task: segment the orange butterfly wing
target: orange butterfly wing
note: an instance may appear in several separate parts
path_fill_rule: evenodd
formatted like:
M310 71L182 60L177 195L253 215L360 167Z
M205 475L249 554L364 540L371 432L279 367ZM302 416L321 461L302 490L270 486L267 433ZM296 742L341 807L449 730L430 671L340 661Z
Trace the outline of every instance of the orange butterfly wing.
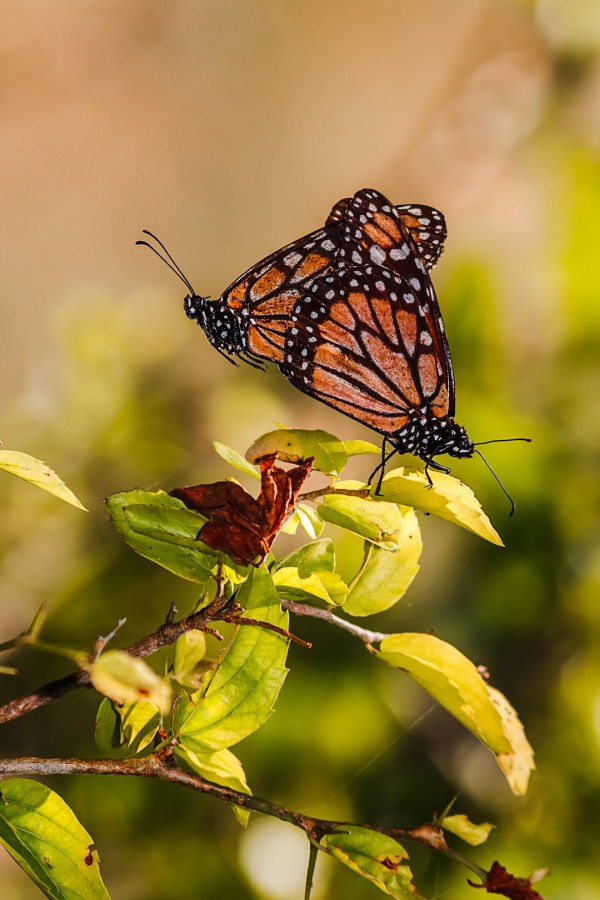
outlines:
M449 369L432 332L432 316L423 309L423 297L400 275L368 266L364 269L341 269L317 281L292 312L292 326L287 337L282 371L291 382L302 391L385 435L392 435L402 430L415 410L441 420L447 417L453 404L453 382L449 376ZM435 297L430 281L424 290L429 308Z

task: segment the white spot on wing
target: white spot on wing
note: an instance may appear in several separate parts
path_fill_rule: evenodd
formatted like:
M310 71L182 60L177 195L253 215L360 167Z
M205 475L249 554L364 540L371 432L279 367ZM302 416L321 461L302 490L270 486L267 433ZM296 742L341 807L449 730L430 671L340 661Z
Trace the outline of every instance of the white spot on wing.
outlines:
M409 248L407 243L403 243L400 248L393 248L390 252L390 257L394 260L401 260L407 257L409 252Z
M285 265L291 268L295 267L302 259L302 255L296 252L291 252L285 257L283 261Z
M385 261L386 257L386 252L379 245L375 244L370 247L369 252L372 262L378 265L382 265Z

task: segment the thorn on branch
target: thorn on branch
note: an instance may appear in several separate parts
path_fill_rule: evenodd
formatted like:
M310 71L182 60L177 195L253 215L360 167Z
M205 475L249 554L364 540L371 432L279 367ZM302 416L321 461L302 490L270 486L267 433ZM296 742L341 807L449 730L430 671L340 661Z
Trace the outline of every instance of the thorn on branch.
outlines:
M171 602L170 607L165 619L165 625L172 625L175 620L178 610L177 606L175 602Z
M90 662L95 662L98 658L106 645L118 632L126 622L126 618L124 617L119 619L115 626L107 635L98 637L95 643L94 648L90 656Z

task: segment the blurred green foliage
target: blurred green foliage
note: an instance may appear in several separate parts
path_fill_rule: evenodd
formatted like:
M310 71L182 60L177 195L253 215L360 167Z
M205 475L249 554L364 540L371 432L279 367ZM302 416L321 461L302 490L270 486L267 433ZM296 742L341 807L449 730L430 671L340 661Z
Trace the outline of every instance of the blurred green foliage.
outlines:
M434 632L486 667L521 715L537 755L538 772L526 798L514 799L480 746L416 689L367 659L346 636L309 621L297 621L294 631L315 644L311 652L291 646L291 670L274 716L239 748L254 793L316 815L411 826L430 819L459 790L462 812L498 824L480 858L485 867L496 857L517 874L550 864L552 876L540 889L544 897L600 898L597 846L600 839L600 721L599 508L598 451L600 431L598 352L597 245L600 174L597 150L572 133L563 133L556 111L529 141L526 152L540 166L547 209L542 257L531 261L549 286L545 309L505 318L511 275L482 255L447 256L437 282L457 374L458 418L475 440L528 435L534 444L496 445L487 455L518 504L515 518L507 521L505 498L478 461L453 464L453 472L473 486L507 544L503 551L439 521L424 521L425 548L421 571L400 607L380 615L373 627ZM88 646L126 615L120 639L132 641L159 625L173 600L184 614L195 602L195 589L133 554L112 531L100 500L108 494L138 486L152 489L221 478L226 468L208 448L214 437L243 451L250 437L279 419L294 425L296 410L327 429L319 407L306 405L278 375L235 370L224 362L207 374L202 362L212 350L179 312L154 295L120 297L82 294L63 309L36 378L4 413L4 441L49 461L90 509L88 517L11 479L3 480L2 619L5 632L24 629L42 600L50 604L48 639ZM225 806L161 783L75 777L50 782L72 807L99 847L104 880L115 896L136 900L200 900L217 896L266 897L250 882L243 849L254 832L242 832ZM2 755L93 755L97 696L83 691L3 727ZM20 675L2 680L3 701L68 671L66 661L21 652L5 662L18 666ZM434 896L470 897L462 871L416 850L412 862L416 880ZM332 888L324 884L314 897L363 900L375 892L350 873L336 870ZM266 871L283 865L278 836L286 827L276 823L252 845ZM342 571L353 571L360 541L349 534L337 546ZM36 891L6 868L6 899L36 897ZM347 438L363 436L349 420L337 429Z

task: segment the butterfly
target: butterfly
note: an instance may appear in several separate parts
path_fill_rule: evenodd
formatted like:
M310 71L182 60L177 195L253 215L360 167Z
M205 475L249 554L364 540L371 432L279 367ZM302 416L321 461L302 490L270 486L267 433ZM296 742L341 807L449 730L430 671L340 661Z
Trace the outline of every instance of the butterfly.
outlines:
M237 357L260 367L263 360L274 362L292 384L305 393L383 434L382 460L370 479L381 469L380 486L386 461L395 453L411 453L422 459L429 479L429 468L450 471L434 459L444 453L461 459L478 453L492 469L461 426L455 422L455 385L450 352L430 273L441 255L447 232L443 215L434 208L420 204L395 205L374 189L363 189L335 204L322 228L292 242L259 262L234 281L216 301L198 295L162 243L148 232L166 254L166 259L148 241L137 241L151 248L178 276L190 290L183 303L187 315L198 322L215 348L229 358ZM491 470L507 497L515 506L495 473Z
M348 214L358 198L370 192L358 191L354 198L344 198L334 205L323 227L296 240L261 260L240 276L215 300L196 294L191 284L164 245L151 232L145 231L166 254L167 259L145 240L136 242L151 248L182 280L190 292L184 299L184 309L188 317L197 321L214 347L228 358L237 357L255 366L265 360L279 365L283 363L286 333L291 325L291 310L316 281L335 268L340 253L343 249L343 236ZM396 208L410 239L412 251L417 252L428 269L434 266L442 253L446 232L444 217L438 210L407 204Z
M313 283L291 310L291 326L286 334L284 361L280 368L288 380L300 390L383 434L382 466L388 441L393 452L412 453L425 461L427 467L449 471L433 458L444 453L460 458L472 456L476 449L463 427L454 422L455 388L452 361L442 319L426 260L418 254L428 234L419 243L406 224L401 213L383 195L370 189L357 192L345 209L336 266ZM415 216L425 208L412 207ZM420 215L420 224L430 216Z

